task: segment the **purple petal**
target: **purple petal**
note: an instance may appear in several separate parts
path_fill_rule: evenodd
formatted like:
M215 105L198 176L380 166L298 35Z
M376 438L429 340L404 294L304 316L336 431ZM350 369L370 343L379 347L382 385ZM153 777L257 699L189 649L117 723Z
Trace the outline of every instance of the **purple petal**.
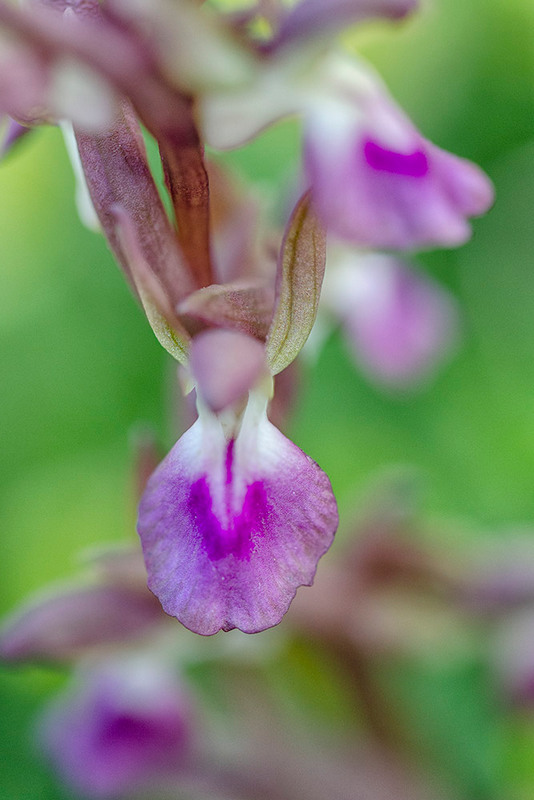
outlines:
M369 376L384 385L394 388L412 387L430 375L449 355L458 337L458 314L453 297L433 280L398 259L386 255L370 254L366 256L350 256L335 276L335 286L330 286L330 304L343 321L345 332L356 359Z
M248 633L261 631L280 622L300 585L311 585L318 561L331 544L337 525L337 509L328 478L313 461L282 435L266 418L264 397L260 411L253 407L258 398L251 397L237 438L228 440L218 419L205 413L181 438L150 480L140 505L138 527L149 575L149 587L161 601L164 610L195 632L206 635L236 628Z
M220 412L245 396L266 370L265 346L257 340L238 332L226 330L211 330L199 334L193 341L190 354L190 368L197 382L198 393L213 412Z
M189 749L191 734L191 713L187 699L173 675L156 662L133 661L108 663L105 667L82 673L77 683L55 701L43 718L40 733L42 747L66 782L78 793L97 798L114 797L127 791L149 784L150 780L174 771L183 765Z
M362 246L398 249L460 245L470 237L469 217L486 212L493 199L493 188L484 173L470 162L443 151L424 139L388 96L376 77L362 68L340 64L333 76L332 91L338 93L331 105L318 106L308 116L305 134L305 160L318 211L331 231L346 240Z

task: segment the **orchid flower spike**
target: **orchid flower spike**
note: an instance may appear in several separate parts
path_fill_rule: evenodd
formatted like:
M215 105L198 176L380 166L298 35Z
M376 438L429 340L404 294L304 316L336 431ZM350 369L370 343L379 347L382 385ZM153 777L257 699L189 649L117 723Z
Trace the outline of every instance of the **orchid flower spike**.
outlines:
M299 202L289 222L278 265L274 305L271 287L255 282L208 286L207 270L186 255L199 255L194 240L201 225L204 244L209 241L199 210L204 210L203 163L197 149L188 143L175 147L166 162L167 185L174 202L179 231L174 229L165 212L148 167L139 126L129 103L123 101L112 128L102 134L75 133L91 199L104 234L141 302L158 340L181 363L188 367L197 390L199 418L154 473L141 500L138 525L151 589L166 611L194 631L205 635L234 628L253 633L278 624L300 585L312 583L318 560L330 546L337 526L337 509L328 478L319 467L286 439L267 419L267 407L272 391L272 378L295 360L314 324L325 265L325 234L307 193ZM190 206L184 205L184 197L195 199Z
M279 624L300 585L311 585L319 559L331 545L338 521L335 499L327 476L314 462L284 436L267 420L267 406L272 390L272 376L290 364L304 344L314 322L324 268L324 235L307 196L303 197L290 220L278 267L277 301L266 344L241 332L218 329L204 331L193 338L188 365L196 386L199 417L192 427L184 434L152 476L140 503L138 526L149 577L148 584L167 613L178 618L189 630L206 635L237 628L249 634Z

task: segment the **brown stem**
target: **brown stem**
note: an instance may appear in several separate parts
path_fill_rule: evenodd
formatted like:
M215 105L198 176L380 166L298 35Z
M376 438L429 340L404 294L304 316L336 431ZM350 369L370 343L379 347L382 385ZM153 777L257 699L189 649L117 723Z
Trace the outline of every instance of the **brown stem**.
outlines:
M181 142L176 142L171 138L160 139L160 150L167 188L172 199L178 231L179 244L192 273L195 277L199 287L205 287L214 283L210 247L210 227L209 182L203 156L203 149L199 142L185 145Z

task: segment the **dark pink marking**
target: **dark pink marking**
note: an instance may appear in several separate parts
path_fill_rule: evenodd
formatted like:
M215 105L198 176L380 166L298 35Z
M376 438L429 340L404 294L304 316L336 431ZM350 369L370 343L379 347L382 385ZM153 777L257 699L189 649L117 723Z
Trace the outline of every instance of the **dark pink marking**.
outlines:
M154 739L161 738L161 732L156 722L147 719L134 716L133 714L124 713L111 716L109 720L105 720L100 733L101 741L104 746L139 746L153 741Z
M225 464L226 476L226 485L230 486L232 482L232 470L233 464L234 448L235 440L231 439L228 444L226 454Z
M207 480L203 477L197 480L191 487L188 503L188 509L201 536L203 545L210 560L218 560L232 554L240 560L249 560L254 548L255 541L265 530L270 510L263 484L258 480L247 487L242 508L239 514L233 516L229 513L226 528L212 511L212 500ZM227 468L229 459L230 448L227 452Z
M408 154L399 153L382 147L372 140L367 140L364 145L364 154L366 161L374 170L412 177L423 177L428 173L429 167L427 156L423 151L418 150Z
M135 759L149 756L153 759L164 756L170 752L177 753L177 747L183 747L187 740L188 730L185 721L177 717L176 713L172 712L156 714L152 716L125 712L121 713L111 707L107 712L105 710L96 733L98 733L98 745L107 751L111 750L117 755L122 752L131 754Z

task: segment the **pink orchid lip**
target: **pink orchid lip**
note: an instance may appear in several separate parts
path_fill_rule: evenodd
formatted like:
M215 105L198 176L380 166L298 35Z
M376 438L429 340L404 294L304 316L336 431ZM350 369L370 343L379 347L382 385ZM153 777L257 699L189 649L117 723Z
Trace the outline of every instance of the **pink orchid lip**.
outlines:
M337 511L329 480L316 464L279 432L266 418L266 398L252 394L237 432L226 436L217 416L204 409L197 421L181 438L150 479L140 504L138 526L149 577L149 587L159 599L165 611L191 630L204 635L237 628L247 633L258 632L279 623L291 602L299 585L311 585L318 561L331 544L337 525Z
M358 129L348 116L346 124L355 127L352 141L347 131L344 143L337 149L328 148L324 131L310 127L305 145L305 160L316 206L322 219L332 233L344 240L362 246L386 249L408 250L439 246L452 246L464 243L471 236L468 218L485 212L493 200L493 188L484 173L471 163L439 149L421 138L405 120L406 133L411 132L414 146L406 152L384 146Z
M212 563L232 555L238 561L249 561L258 542L254 540L254 531L258 529L260 538L269 517L269 506L264 486L261 481L255 481L247 486L242 506L236 514L231 508L233 477L233 456L235 440L229 440L227 447L225 463L226 475L225 479L226 501L226 521L221 521L213 511L213 502L207 477L201 477L191 485L188 505L191 515L198 521L202 545Z

